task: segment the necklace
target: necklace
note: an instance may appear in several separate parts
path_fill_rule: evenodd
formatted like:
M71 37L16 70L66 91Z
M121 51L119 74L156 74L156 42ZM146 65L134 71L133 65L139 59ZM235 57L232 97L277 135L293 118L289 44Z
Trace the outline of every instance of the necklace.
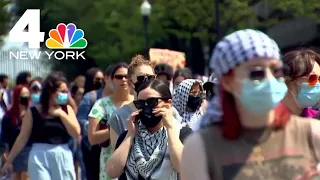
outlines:
M253 139L251 138L255 135L254 134L250 134L252 135L246 138L244 136L241 141L247 146L251 147L252 150L251 157L254 162L253 167L252 165L253 170L254 170L261 180L265 179L264 173L262 173L262 171L264 167L264 163L265 159L263 150L261 146L263 142L267 141L270 138L271 132L270 130L266 130L260 135L258 139ZM257 137L256 135L255 137Z

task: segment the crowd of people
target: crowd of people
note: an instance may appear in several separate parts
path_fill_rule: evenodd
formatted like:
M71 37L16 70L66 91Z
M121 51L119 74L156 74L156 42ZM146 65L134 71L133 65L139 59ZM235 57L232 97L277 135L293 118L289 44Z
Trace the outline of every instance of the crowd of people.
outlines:
M53 72L44 79L37 77L33 78L30 72L22 72L16 77L15 86L10 90L8 76L0 74L0 83L1 152L3 161L1 172L3 178L10 178L14 180L132 180L194 180L265 179L304 180L311 179L319 175L317 168L320 157L320 124L319 120L320 80L320 55L310 49L298 49L281 56L279 48L275 41L260 31L248 29L235 32L223 38L214 49L210 65L214 72L209 78L194 75L188 68L175 70L167 64L159 64L154 67L150 61L141 55L134 56L129 64L122 62L110 65L103 72L99 67L90 68L85 75L77 76L73 81L68 81L62 72Z

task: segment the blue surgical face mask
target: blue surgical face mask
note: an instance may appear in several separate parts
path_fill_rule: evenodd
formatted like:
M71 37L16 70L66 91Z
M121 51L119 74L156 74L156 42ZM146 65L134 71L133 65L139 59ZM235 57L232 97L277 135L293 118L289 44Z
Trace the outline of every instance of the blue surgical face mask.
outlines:
M271 77L273 78L262 80L264 81L258 82L258 83L248 79L243 80L242 83L242 93L240 96L240 100L243 106L249 111L254 114L259 115L264 114L273 109L279 104L286 94L288 89L284 81L276 79L277 78Z
M33 103L39 103L40 101L40 93L35 93L31 95L31 99Z
M64 105L68 103L68 93L62 93L60 92L59 91L58 96L56 100L56 104L60 105Z
M319 101L320 97L320 84L317 84L313 86L311 86L308 84L301 84L300 87L300 91L296 97L297 102L300 107L302 108L311 107L315 105Z

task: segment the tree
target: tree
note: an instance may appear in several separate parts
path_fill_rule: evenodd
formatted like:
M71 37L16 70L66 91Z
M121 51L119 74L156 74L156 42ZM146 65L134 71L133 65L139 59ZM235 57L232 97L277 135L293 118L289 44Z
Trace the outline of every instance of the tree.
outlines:
M20 15L27 9L34 8L41 9L41 29L47 35L50 29L55 28L57 24L62 22L67 23L72 22L85 31L85 37L89 42L86 51L86 56L91 59L86 61L53 61L56 69L64 69L68 70L72 69L72 74L83 67L86 68L97 65L104 68L111 63L121 61L130 61L131 57L138 53L142 53L145 46L142 21L139 9L142 1L116 0L94 0L90 1L84 0L44 0L40 1L28 0L17 0L17 4L19 8L17 14ZM204 65L202 47L212 45L216 37L216 32L214 18L214 1L210 0L202 0L198 1L188 0L163 0L159 1L152 1L152 13L150 17L149 32L149 36L151 47L156 47L172 49L186 52L189 63L199 72ZM279 16L274 16L267 20L259 23L259 21L251 6L259 1L256 0L221 0L220 14L221 18L221 29L224 35L233 31L249 27L254 28L260 27L267 28L273 25L283 18L281 12ZM308 16L317 18L315 11L319 4L320 0L312 0L308 1L298 0L269 0L272 6L278 11L285 12L294 9L294 16Z
M8 26L10 21L10 18L8 10L8 4L11 2L7 0L0 0L0 45L1 47L2 40L1 36L7 34L8 30Z

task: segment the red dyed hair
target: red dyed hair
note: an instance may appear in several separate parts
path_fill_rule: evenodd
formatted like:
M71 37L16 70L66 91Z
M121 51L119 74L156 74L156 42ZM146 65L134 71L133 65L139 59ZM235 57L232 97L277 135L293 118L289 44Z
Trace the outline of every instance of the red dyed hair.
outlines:
M17 85L13 90L13 101L12 105L10 109L7 113L8 117L10 117L10 123L14 124L12 125L17 125L19 123L20 115L21 110L20 110L19 106L20 102L19 100L21 92L23 88L28 88L24 85Z
M232 94L224 90L223 89L221 85L220 86L220 90L221 88L220 94L222 109L223 114L222 117L222 122L220 125L221 130L224 137L231 140L236 139L240 136L242 131L242 127L236 106L235 100ZM287 106L283 105L285 104L280 103L275 109L275 120L273 121L272 128L276 129L280 129L284 127L290 119L291 113Z

